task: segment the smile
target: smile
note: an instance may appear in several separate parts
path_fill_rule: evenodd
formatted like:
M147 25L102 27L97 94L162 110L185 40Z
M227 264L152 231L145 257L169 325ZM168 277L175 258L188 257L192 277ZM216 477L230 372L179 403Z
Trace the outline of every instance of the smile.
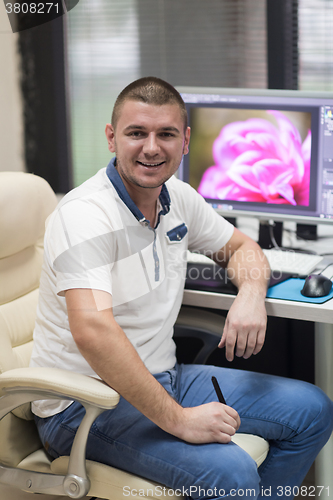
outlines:
M147 163L139 161L136 161L140 164L146 167L156 167L160 166L166 162L164 161L157 163Z

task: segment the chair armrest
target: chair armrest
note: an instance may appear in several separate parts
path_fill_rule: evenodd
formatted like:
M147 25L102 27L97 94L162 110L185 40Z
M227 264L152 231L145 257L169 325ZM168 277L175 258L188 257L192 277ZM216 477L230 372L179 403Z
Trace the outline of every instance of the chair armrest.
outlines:
M70 455L68 470L66 476L61 476L5 467L0 464L0 477L3 483L11 485L15 484L22 489L29 483L30 492L62 495L66 495L72 498L81 498L87 494L90 488L90 482L86 473L86 464L85 460L87 440L90 428L95 419L105 410L109 410L115 408L119 400L119 396L113 389L106 385L103 381L82 375L58 369L39 368L23 368L10 370L0 375L0 420L11 411L21 405L40 399L65 399L78 401L85 407L86 412L75 436Z
M29 389L34 392L38 392L38 399L58 398L75 400L97 406L102 409L111 409L115 407L119 400L119 395L101 380L55 368L38 367L34 368L20 368L7 371L0 375L0 396L11 393L20 391L20 389L24 389L23 393Z

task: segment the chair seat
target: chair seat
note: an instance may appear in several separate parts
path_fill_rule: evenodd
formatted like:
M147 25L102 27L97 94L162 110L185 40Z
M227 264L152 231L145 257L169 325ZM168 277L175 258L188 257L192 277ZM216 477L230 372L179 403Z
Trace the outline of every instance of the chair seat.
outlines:
M256 462L258 468L262 464L265 459L267 455L269 450L269 446L268 442L264 439L256 435L246 434L241 433L237 433L233 436L232 441L234 442L250 455Z
M139 496L140 489L145 499L152 500L156 500L161 498L161 492L163 487L157 483L142 478L110 466L87 460L87 474L91 482L91 487L88 495L111 500L124 500L124 497L132 498L131 492L133 492L133 498ZM50 473L65 475L68 468L69 457L65 456L60 457L52 461L44 450L40 449L30 455L18 464L18 468L39 472ZM231 440L245 450L256 462L258 467L263 462L267 455L269 446L268 444L262 437L238 433ZM169 490L167 497L172 500L178 500L184 498Z

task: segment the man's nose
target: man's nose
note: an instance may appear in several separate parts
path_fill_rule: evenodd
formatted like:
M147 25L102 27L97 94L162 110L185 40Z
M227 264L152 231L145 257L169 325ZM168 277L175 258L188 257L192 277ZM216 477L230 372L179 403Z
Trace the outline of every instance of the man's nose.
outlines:
M151 156L158 154L160 149L158 143L157 138L155 134L149 134L146 139L143 146L143 152Z

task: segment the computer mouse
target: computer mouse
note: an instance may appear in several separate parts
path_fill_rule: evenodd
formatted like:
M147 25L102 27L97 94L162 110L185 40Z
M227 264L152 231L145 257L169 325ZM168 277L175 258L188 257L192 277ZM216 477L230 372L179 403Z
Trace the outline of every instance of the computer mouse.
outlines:
M301 294L306 297L310 297L312 298L319 297L323 297L329 294L332 288L332 281L328 278L320 274L311 274L306 278L302 291L301 289Z

